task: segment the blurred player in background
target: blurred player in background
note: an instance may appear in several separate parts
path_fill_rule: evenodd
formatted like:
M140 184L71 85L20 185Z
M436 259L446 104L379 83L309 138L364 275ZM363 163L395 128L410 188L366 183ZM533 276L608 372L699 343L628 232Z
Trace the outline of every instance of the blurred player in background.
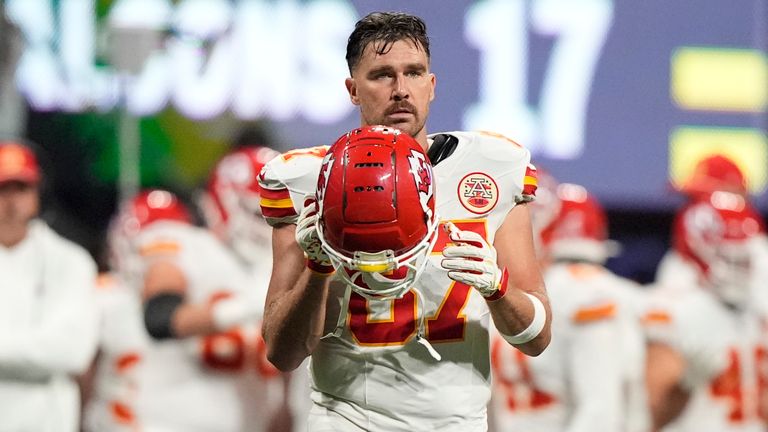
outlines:
M260 431L264 426L264 418L252 418L251 391L259 391L246 376L264 366L257 351L263 348L256 324L261 308L257 295L250 292L247 277L229 251L208 231L191 224L189 213L173 194L162 190L149 190L141 193L122 206L112 225L110 238L121 283L127 284L134 293L124 292L125 302L112 301L117 310L107 308L103 317L102 353L97 378L95 399L106 412L92 414L95 418L107 421L113 428L94 426L93 430L109 430L218 431Z
M694 263L697 271L696 285L687 289L656 289L646 320L650 342L648 346L647 377L649 400L655 430L690 432L766 431L766 401L768 394L768 349L766 345L765 320L760 311L750 307L752 296L750 292L755 266L752 240L762 231L760 218L743 195L718 191L690 203L678 214L674 241L678 250Z
M261 191L258 182L258 177L264 165L279 154L270 148L262 146L240 146L219 160L213 169L206 190L201 199L201 207L209 228L235 253L250 278L249 289L259 294L258 305L263 308L272 266L271 229L262 216L260 206ZM250 405L254 407L253 412L270 421L273 426L272 430L306 430L306 421L310 405L307 365L290 374L279 373L266 359L266 354L262 349L260 361L264 366L261 374L255 377L259 382L252 385L262 390L251 392L255 398Z
M491 409L493 430L497 432L512 431L631 431L636 432L647 431L649 426L643 378L644 356L644 342L640 324L640 310L633 309L641 294L638 286L609 272L604 266L605 261L616 252L616 245L607 239L608 229L605 213L592 195L579 185L557 183L547 172L540 172L537 200L531 207L533 224L538 235L538 250L549 295L553 302L553 336L551 346L539 357L531 358L508 346L495 334L492 340L492 363L494 370L494 387Z
M715 154L702 159L695 165L692 175L676 189L685 196L688 201L695 201L706 198L714 191L726 191L748 197L747 183L743 172L734 161L723 155ZM657 267L655 283L658 285L662 285L671 289L688 288L696 285L699 273L690 258L685 256L673 246L664 256Z
M1 141L0 146L0 431L73 432L79 428L80 397L74 377L85 371L95 351L97 334L97 318L93 292L96 279L96 264L82 248L62 238L37 217L40 204L39 189L41 174L37 160L30 148L16 141Z
M690 178L680 186L679 191L685 195L689 203L701 200L707 201L713 192L718 191L730 192L742 196L749 204L750 200L746 175L733 160L723 155L715 154L702 159L696 166ZM684 237L683 233L685 229L682 216L687 211L681 207L673 223L673 237L672 246L659 263L657 270L654 291L664 290L669 291L669 295L674 296L674 290L687 289L699 286L701 273L697 267L695 259L679 240ZM763 229L749 241L753 252L753 279L750 290L753 301L749 302L749 306L768 314L768 286L765 281L768 280L768 237Z

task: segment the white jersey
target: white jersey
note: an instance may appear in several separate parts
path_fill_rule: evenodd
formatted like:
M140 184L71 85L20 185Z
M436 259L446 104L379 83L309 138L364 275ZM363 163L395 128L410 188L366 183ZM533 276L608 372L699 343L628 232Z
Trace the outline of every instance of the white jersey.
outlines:
M96 269L93 260L82 248L62 238L41 221L32 221L25 240L11 248L0 247L0 430L19 432L74 432L78 429L80 408L79 391L73 377L84 372L90 363L95 350L97 333L96 308L93 293L96 280Z
M275 370L265 360L263 342L256 322L210 336L156 341L149 337L143 325L143 314L135 286L134 293L123 293L121 301L114 299L106 305L123 302L120 314L107 313L104 318L102 341L104 376L96 375L106 386L97 383L96 388L104 390L107 403L101 405L105 412L91 414L98 420L107 420L109 427L97 426L92 431L120 431L128 425L133 430L174 432L201 431L212 432L259 431L263 428L265 403L260 403L266 394L259 375L275 376ZM234 256L212 235L204 229L173 222L156 222L140 233L139 250L145 262L156 260L172 260L181 268L187 280L186 302L201 304L261 286L251 283Z
M687 259L675 250L670 248L663 256L657 268L655 286L659 289L676 291L697 288L700 282L700 271L692 261ZM752 290L751 295L755 302L750 304L763 313L768 313L768 292L765 288L765 282L768 275L768 236L762 234L754 237L750 243L753 261Z
M712 294L703 288L697 288L671 297L668 292L660 291L656 297L657 301L649 310L648 335L651 340L667 344L684 356L686 367L682 383L691 393L691 397L680 416L663 431L668 432L750 432L765 431L768 424L760 414L760 409L765 409L766 385L768 381L768 350L765 340L765 330L762 320L751 311L738 311L727 307Z
M753 310L764 316L768 316L768 291L766 281L768 281L768 236L764 234L755 237L751 243L753 250L753 257L752 268L753 272L751 288L751 296L755 299Z
M643 320L647 307L649 294L645 288L629 280L616 276L615 283L610 286L611 294L616 300L620 310L617 317L622 328L622 343L621 350L617 353L621 355L624 374L624 385L623 389L625 406L622 432L649 432L652 423L649 410L645 376L646 362L646 337L643 325Z
M286 387L286 376L272 365L268 360L266 354L266 345L261 336L261 320L257 323L259 330L257 335L258 343L254 356L257 367L254 373L248 374L248 382L244 383L248 390L241 393L245 399L245 406L250 407L245 413L248 417L248 424L259 426L247 430L258 431L262 430L266 431L267 424L278 416L285 415L291 415L293 423L293 431L297 432L306 431L306 421L311 403L310 398L310 390L306 368L298 369L290 374L290 388ZM272 266L272 256L271 245L265 244L262 249L255 248L252 252L258 255L259 260L252 260L247 264L246 271L248 275L248 289L257 294L250 296L250 301L256 301L263 308L270 279ZM281 412L286 408L285 403L286 399L288 412Z
M327 337L323 338L310 357L314 407L310 419L310 430L426 431L482 431L487 429L486 408L490 393L490 366L488 338L489 311L483 297L469 286L453 283L440 266L441 252L448 239L441 226L438 239L425 271L409 293L395 301L369 301L349 291L337 280L332 282L326 319ZM450 132L459 141L454 153L434 167L437 213L443 221L453 221L458 228L479 232L492 243L495 233L508 213L531 187L526 185L530 156L528 151L506 138L482 133ZM261 175L263 213L271 225L294 222L306 195L314 193L325 147L286 153L267 164ZM442 358L438 362L417 339L422 331Z
M660 261L657 267L654 284L665 289L678 290L683 290L698 286L699 278L699 272L694 263L686 259L674 249L670 249L665 254Z
M137 406L141 399L140 372L146 361L145 356L151 343L144 327L142 307L138 292L135 288L123 283L114 275L104 275L99 278L96 295L100 315L99 338L99 354L97 358L90 397L85 408L84 429L90 432L132 432L142 428Z
M554 264L545 273L545 280L552 303L552 339L548 348L537 357L527 357L515 348L506 345L498 334L494 336L492 350L494 376L493 397L491 405L492 423L496 432L514 431L613 432L628 430L625 421L627 409L623 391L629 372L623 356L627 334L622 322L623 306L616 298L616 287L628 283L599 266L588 264Z

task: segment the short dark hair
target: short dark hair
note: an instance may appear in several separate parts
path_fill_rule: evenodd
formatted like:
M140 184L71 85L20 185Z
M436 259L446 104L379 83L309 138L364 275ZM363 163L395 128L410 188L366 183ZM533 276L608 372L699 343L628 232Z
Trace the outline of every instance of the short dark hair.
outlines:
M346 54L346 58L350 74L359 62L365 48L372 43L376 44L374 48L377 54L386 54L395 42L406 39L410 40L418 47L423 48L428 60L430 57L429 39L426 30L426 25L422 19L416 16L400 12L372 12L359 20L356 25L348 40Z

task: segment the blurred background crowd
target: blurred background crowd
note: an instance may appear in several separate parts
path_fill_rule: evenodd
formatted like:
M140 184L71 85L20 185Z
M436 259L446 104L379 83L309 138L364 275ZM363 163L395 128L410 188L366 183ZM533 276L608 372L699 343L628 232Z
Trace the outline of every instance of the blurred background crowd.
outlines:
M233 145L270 144L281 150L331 143L343 131L356 127L356 115L343 90L345 38L355 21L374 6L350 0L303 1L35 0L3 2L1 132L36 141L51 169L46 209L68 235L100 258L107 224L120 195L127 195L139 185L170 187L187 200L204 181L214 162ZM697 161L715 152L729 155L744 173L750 193L760 211L768 211L765 76L766 2L752 0L736 8L720 0L673 4L656 0L633 6L611 0L577 2L519 1L462 1L446 9L389 0L374 7L405 10L425 17L434 38L433 69L439 80L429 131L490 129L513 137L533 151L534 160L562 180L586 185L609 211L612 235L624 244L624 253L609 264L622 274L647 283L667 243L672 213L683 201L672 189L690 175Z
M236 238L257 238L264 262L243 264L245 276L269 259L268 239L261 233L231 233L232 218L211 216L211 196L224 155L241 154L254 172L273 155L261 147L282 151L330 144L342 133L357 126L357 117L343 88L345 39L357 19L372 10L404 10L423 17L430 29L437 94L428 126L431 132L469 129L491 130L510 136L530 149L541 172L539 205L557 204L540 213L556 219L568 200L587 194L598 204L597 231L585 234L609 249L596 260L643 291L658 281L662 260L670 250L696 256L681 240L680 216L694 203L714 201L713 192L724 192L750 210L746 218L763 227L768 208L768 61L768 1L748 0L735 4L722 0L629 2L617 0L461 0L439 8L428 2L340 0L4 0L0 5L0 141L23 143L34 151L41 172L42 218L59 234L86 249L102 274L108 272L115 259L114 229L121 205L154 207L152 197L138 193L151 187L173 192L158 202L174 202L172 211L149 217L207 227L237 255ZM241 197L241 211L258 214L258 203ZM149 234L143 246L156 246L166 237ZM210 327L190 335L221 330L221 324L207 322ZM275 430L288 430L285 420L276 415ZM307 382L300 376L293 381L299 395ZM126 407L111 406L112 413L129 417ZM264 363L261 375L278 376ZM666 274L683 272L673 263ZM567 260L591 260L567 255Z

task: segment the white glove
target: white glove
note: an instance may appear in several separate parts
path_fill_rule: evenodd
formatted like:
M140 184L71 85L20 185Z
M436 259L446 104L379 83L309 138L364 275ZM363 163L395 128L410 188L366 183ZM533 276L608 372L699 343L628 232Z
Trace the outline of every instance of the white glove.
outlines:
M496 261L497 251L480 234L470 231L463 231L459 229L452 223L448 222L445 227L453 244L445 248L442 253L444 257L441 263L441 267L448 271L448 277L452 280L472 286L484 297L488 300L495 300L506 294L507 282L507 271L499 269Z
M238 295L221 299L214 302L211 307L212 316L214 324L217 330L222 331L226 331L236 326L254 322L262 318L264 306L264 301L253 296L243 295Z
M332 273L334 269L328 255L323 251L320 239L318 237L316 225L318 217L316 201L312 195L305 198L302 210L298 217L295 235L295 239L307 257L307 266L314 271L321 273Z

